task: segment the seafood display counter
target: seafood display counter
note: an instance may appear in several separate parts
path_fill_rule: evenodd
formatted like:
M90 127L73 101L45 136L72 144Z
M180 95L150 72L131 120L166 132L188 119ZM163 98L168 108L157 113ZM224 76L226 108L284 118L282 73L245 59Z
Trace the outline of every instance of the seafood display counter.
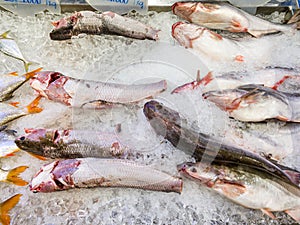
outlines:
M132 11L123 16L114 12L72 11L64 12L60 15L44 12L31 16L23 17L4 10L0 11L0 92L0 223L5 224L295 224L300 222L300 153L299 149L300 121L299 111L300 61L300 16L295 7L257 8L257 15L252 15L227 3L178 2L161 10L152 8L144 14Z

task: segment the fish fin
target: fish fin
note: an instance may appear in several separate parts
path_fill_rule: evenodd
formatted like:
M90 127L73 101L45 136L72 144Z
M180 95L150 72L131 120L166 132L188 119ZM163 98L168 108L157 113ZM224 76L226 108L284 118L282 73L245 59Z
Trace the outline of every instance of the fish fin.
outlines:
M209 30L210 34L210 37L213 38L213 39L218 41L223 40L223 38L220 34L210 31Z
M29 166L21 166L17 167L9 171L9 172L6 179L7 182L10 182L16 185L20 186L24 186L28 184L29 183L25 181L19 177L20 174L25 171L28 167Z
M43 69L41 66L40 68L36 69L25 74L23 75L27 78L25 79L27 80L34 76L35 74Z
M4 225L9 225L10 223L10 219L9 212L19 201L22 194L17 194L13 196L0 204L0 222Z
M298 186L300 186L300 172L290 169L284 169L283 171L287 174L292 182Z
M30 155L40 160L45 161L47 160L47 158L33 153L29 152L28 152Z
M10 34L10 30L9 30L5 32L0 35L0 37L4 38L5 39L9 38L7 36L9 32Z
M19 106L20 102L10 102L9 105L13 106L17 108L18 108L18 104Z
M205 86L206 85L212 81L213 79L213 74L211 71L207 73L208 74L204 76L199 82Z
M286 122L291 120L287 118L287 117L279 115L280 116L278 116L275 118L281 121L285 121Z
M15 76L18 76L18 72L16 71L14 72L12 72L7 75Z
M239 21L233 19L232 21L231 19L231 25L233 25L229 28L227 29L231 32L247 32L248 30L247 28L243 28L243 27Z
M297 11L287 23L288 24L295 24L294 28L296 29L300 29L300 11Z
M270 211L268 210L270 209L261 209L261 211L272 219L276 219L275 215Z
M291 78L291 76L287 75L285 76L277 82L276 82L272 88L272 89L277 90L278 88L286 79Z
M6 158L11 157L16 155L14 154L20 150L17 148L12 151L12 152L5 155L4 158Z
M253 36L257 38L261 37L263 34L262 32L253 30L247 30L247 32L251 34Z
M32 114L41 112L43 109L39 107L38 106L39 102L42 97L42 96L39 95L39 96L34 99L27 107L28 113Z
M300 207L297 208L289 210L284 211L297 222L300 223Z
M30 62L24 61L24 66L26 74L27 73L29 69L29 66L33 64L34 64L34 62Z
M240 55L237 55L234 59L235 61L240 62L244 62L244 56Z

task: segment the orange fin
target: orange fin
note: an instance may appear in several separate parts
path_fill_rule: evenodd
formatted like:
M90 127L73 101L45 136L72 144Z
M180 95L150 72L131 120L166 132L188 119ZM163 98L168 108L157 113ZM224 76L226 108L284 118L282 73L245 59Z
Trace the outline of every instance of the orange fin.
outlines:
M24 172L28 167L26 166L20 166L18 167L17 167L9 171L9 173L8 173L6 181L14 184L20 186L24 186L28 184L29 183L25 181L19 177L20 173Z
M237 55L234 59L235 61L240 62L244 62L244 56L240 55Z
M16 72L12 72L7 75L15 76L18 76L18 72L14 71Z
M261 209L262 212L268 216L273 219L277 219L276 218L272 212L267 209Z
M22 194L17 194L13 196L0 204L0 222L4 225L9 225L10 223L10 219L9 212L19 201Z
M39 102L42 97L43 96L39 96L35 98L27 107L28 113L32 114L34 113L38 113L42 111L43 109L39 107L38 106Z
M25 74L23 75L27 78L25 79L29 79L35 75L35 74L43 69L42 67L39 68Z
M210 72L209 71L207 75L206 75L200 80L201 84L206 85L212 81L213 79L213 75L211 71Z
M19 107L17 106L21 103L19 102L10 102L9 104L17 108Z
M286 117L282 116L278 116L275 118L281 121L286 121L284 122L291 121Z
M20 150L18 148L14 150L10 153L5 155L4 158L6 158L11 157L16 155L14 154Z
M209 30L210 34L210 37L213 38L213 39L218 41L219 40L223 40L223 38L220 34L210 31Z
M286 210L285 212L297 222L300 223L300 207L298 207L298 208L290 210Z
M44 157L30 152L28 152L30 155L40 160L43 160L44 161L48 159Z

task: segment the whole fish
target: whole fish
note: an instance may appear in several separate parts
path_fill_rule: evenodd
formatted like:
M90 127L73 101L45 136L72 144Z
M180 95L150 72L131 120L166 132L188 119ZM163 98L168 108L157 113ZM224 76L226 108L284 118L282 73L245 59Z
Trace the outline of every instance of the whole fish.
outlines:
M77 79L66 76L58 72L44 71L43 72L39 72L31 79L30 83L31 87L35 90L42 96L54 101L62 103L69 106L78 107L89 106L90 104L93 106L98 105L99 107L113 104L114 103L125 104L137 102L156 95L166 89L167 85L165 79L155 83L133 85L129 85L96 81Z
M234 89L229 89L221 91L210 91L203 94L204 98L214 103L222 110L228 112L230 116L238 120L248 122L256 122L263 121L269 119L276 119L284 121L300 122L300 110L299 112L300 101L299 94L288 93L277 91L273 89L259 85L252 84L240 86Z
M49 37L53 40L64 40L69 39L73 36L76 36L82 33L89 34L99 35L104 34L115 34L138 39L149 39L158 40L158 30L153 29L153 28L133 19L124 17L112 12L104 12L100 14L89 11L80 11L82 12L77 12L71 16L52 23L55 27L53 31L52 30Z
M173 13L186 20L192 23L206 27L211 29L215 29L226 30L232 32L247 32L255 37L259 37L266 34L281 32L286 33L293 33L297 26L298 25L287 25L275 24L255 16L254 16L231 5L226 3L215 3L189 2L176 2L172 7Z
M10 170L4 170L0 168L0 181L5 182L12 183L19 186L24 186L28 184L29 183L25 181L19 177L20 173L24 172L28 167L26 166L21 166L14 168Z
M9 212L12 208L16 207L15 206L19 201L22 194L17 194L13 196L6 200L0 204L0 223L3 225L9 225L10 223L10 219Z
M42 111L42 109L38 107L39 101L41 97L40 96L35 99L27 106L24 108L19 108L10 104L4 103L0 103L0 126L2 126L14 120L27 115L35 113L38 113Z
M204 93L210 91L233 89L243 85L250 84L260 84L280 91L289 92L297 92L300 88L300 72L296 70L287 68L267 68L262 70L246 71L236 72L232 72L220 74L214 74L210 72L201 79L200 78L200 74L198 73L196 80L185 84L178 87L173 90L172 93L178 93L184 90L188 90L199 89Z
M16 131L12 130L8 130L6 126L2 126L1 128L0 126L0 158L14 156L14 153L18 151L20 151L19 150L14 141L16 137L15 135Z
M30 185L30 190L34 192L51 192L61 190L67 190L73 188L102 187L114 187L135 188L148 190L181 193L182 187L182 183L181 179L173 177L165 173L147 166L141 165L131 161L126 160L114 159L86 158L79 159L70 159L58 161L55 161L42 167L41 169L33 178Z
M236 41L225 38L218 34L204 27L201 27L197 25L182 22L178 22L172 25L172 35L180 44L186 48L190 48L192 49L204 57L208 57L214 60L223 61L233 61L242 62L245 60L244 56L247 52L246 47L240 43Z
M3 101L5 101L13 97L13 93L19 88L27 81L33 76L34 76L36 72L38 72L43 68L39 68L37 69L32 71L25 74L21 76L17 76L17 75L15 72L3 75L0 76L0 102Z
M172 145L190 155L196 159L196 161L204 161L224 163L227 164L242 165L266 172L281 179L286 182L299 187L300 172L287 168L281 169L284 167L279 164L276 164L259 155L243 149L227 145L216 139L208 135L201 133L197 133L194 131L181 126L184 120L182 120L177 112L156 101L153 100L146 103L144 107L144 113L157 134L161 135L170 142Z
M6 31L6 32L0 35L0 51L7 55L19 60L20 60L24 63L25 71L27 72L29 68L29 65L33 64L32 63L32 62L27 61L24 57L17 44L14 39L10 38L7 37L7 36L10 31Z
M240 167L231 167L216 165L210 165L199 163L183 163L177 167L179 171L188 177L201 183L212 189L218 193L228 198L234 202L248 208L255 209L259 209L272 218L276 219L272 212L280 211L284 211L296 221L300 223L300 189L290 185L266 174Z
M82 130L54 130L41 128L39 129L25 129L26 134L19 137L15 140L16 145L21 149L34 154L50 158L71 158L94 157L110 157L114 156L123 157L129 153L129 147L123 144L116 133L110 132L105 132Z

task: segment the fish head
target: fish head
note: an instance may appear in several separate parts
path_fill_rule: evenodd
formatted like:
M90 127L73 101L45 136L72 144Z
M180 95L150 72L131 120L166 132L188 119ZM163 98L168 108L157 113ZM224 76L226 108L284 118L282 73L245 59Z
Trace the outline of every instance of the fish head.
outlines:
M242 90L238 89L226 89L228 90L216 91L211 91L207 92L202 95L204 99L206 99L212 102L218 106L221 110L226 111L230 111L238 108L240 104L241 98L247 91Z
M68 160L57 161L44 165L40 170L33 178L30 184L30 190L34 192L34 193L39 192L52 192L58 190L64 190L75 187L74 186L74 182L72 178L72 174L77 170L79 165L80 165L81 160L72 159L66 159Z
M62 144L61 136L59 132L56 130L49 130L41 128L42 129L26 129L25 132L27 133L15 139L15 143L19 148L28 152L36 155L43 156L46 151L48 152L52 150L53 149L58 149Z
M30 85L38 94L51 100L55 100L56 101L61 102L67 105L70 105L70 101L72 97L68 94L64 88L65 83L67 82L69 78L58 72L48 71L43 71L36 73L35 77L32 77L30 81Z

